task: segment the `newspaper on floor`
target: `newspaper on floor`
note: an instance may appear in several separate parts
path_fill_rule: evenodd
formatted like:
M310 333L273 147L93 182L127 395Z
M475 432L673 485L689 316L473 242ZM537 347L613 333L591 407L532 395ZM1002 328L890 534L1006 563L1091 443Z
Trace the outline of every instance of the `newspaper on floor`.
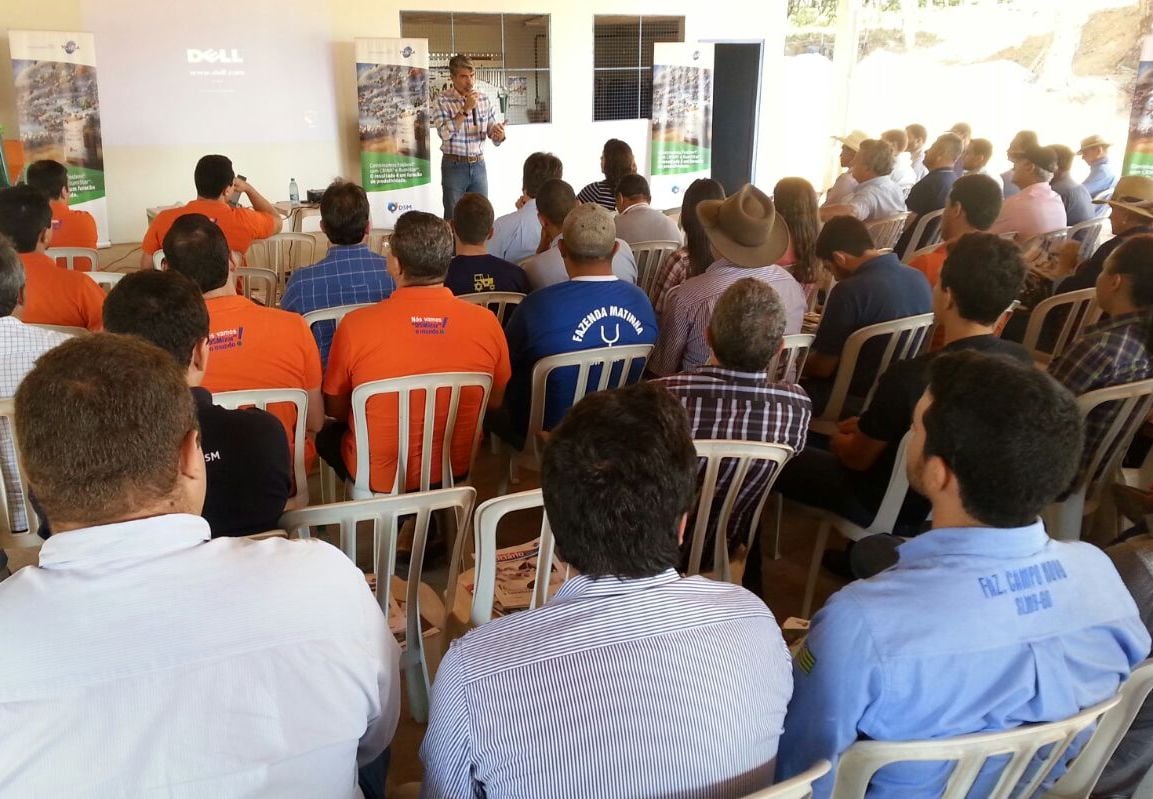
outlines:
M536 582L540 538L522 545L498 550L496 554L496 573L494 603L503 612L529 608ZM564 581L567 576L554 555L548 577L549 581L548 596L552 596Z
M394 579L391 588L388 604L387 621L391 632L403 649L406 643L407 631L407 603L401 600L405 595L405 587L402 581ZM422 616L421 621L421 634L426 638L436 635L441 630ZM376 592L376 574L366 574L371 591Z

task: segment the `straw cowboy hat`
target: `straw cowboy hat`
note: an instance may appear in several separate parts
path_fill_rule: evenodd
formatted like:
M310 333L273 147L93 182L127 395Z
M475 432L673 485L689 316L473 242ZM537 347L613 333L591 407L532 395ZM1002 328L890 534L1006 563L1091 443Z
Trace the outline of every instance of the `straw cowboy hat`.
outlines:
M1076 154L1081 155L1086 150L1095 147L1107 147L1112 146L1104 138L1098 135L1094 134L1082 140L1080 144L1080 148Z
M834 136L832 137L853 151L859 151L861 143L871 137L859 129L855 129L845 136Z
M697 213L711 245L726 259L738 266L752 268L775 264L785 253L789 245L789 234L785 221L776 214L772 200L753 185L747 185L725 200L705 200L698 204Z
M1153 219L1153 178L1142 176L1131 175L1120 178L1109 200L1093 200L1097 204L1106 203L1112 207L1118 207L1133 213Z

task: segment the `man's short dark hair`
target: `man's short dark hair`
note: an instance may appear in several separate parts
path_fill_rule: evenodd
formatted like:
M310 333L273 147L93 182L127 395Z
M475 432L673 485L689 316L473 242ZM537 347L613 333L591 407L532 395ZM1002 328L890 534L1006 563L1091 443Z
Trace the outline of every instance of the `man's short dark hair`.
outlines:
M321 217L325 234L331 243L337 245L353 245L361 243L364 239L370 218L370 210L367 195L363 188L354 183L338 180L329 185L322 196L320 205Z
M1075 158L1075 153L1070 147L1061 144L1047 146L1056 156L1057 174L1062 175L1068 172L1071 168Z
M13 246L8 240L0 235L0 317L10 316L19 303L21 291L25 285L25 274L22 261Z
M447 221L426 212L410 211L403 214L397 219L390 243L392 252L402 267L407 281L418 285L442 282L447 272L455 251L453 236Z
M858 149L858 156L871 171L878 176L890 175L895 165L895 157L889 144L881 140L867 139L862 141Z
M642 198L645 200L651 200L651 193L648 181L642 176L638 174L630 174L621 178L617 188L617 194L627 199L633 199Z
M958 480L961 501L965 511L986 526L1011 529L1033 523L1042 509L1069 487L1078 471L1083 439L1083 424L1073 395L1044 372L1002 356L966 351L938 355L931 363L929 393L931 403L923 417L925 436L923 457L940 456Z
M558 179L552 179L543 183L537 197L537 211L558 228L562 226L565 218L577 204L576 197L572 187L565 181Z
M220 228L206 216L199 214L183 214L176 219L164 238L162 244L168 268L188 277L205 293L224 286L228 279L230 251L224 235Z
M47 196L39 190L27 185L19 185L0 189L0 233L10 239L19 253L27 253L35 251L42 235L51 226L52 214Z
M469 192L463 195L453 210L452 225L459 239L466 244L479 245L484 243L492 230L495 216L491 203L483 194Z
M197 194L201 198L214 199L219 198L232 183L236 177L231 160L225 156L216 154L202 156L195 167L194 178Z
M454 75L458 72L464 70L474 70L474 65L472 59L467 55L458 53L451 57L449 61L449 66L450 74Z
M187 369L191 362L195 346L209 336L209 316L206 304L199 289L189 278L175 271L158 271L149 269L128 274L116 284L107 297L103 307L103 327L108 332L138 336L168 352L181 368Z
M934 143L939 149L945 153L948 158L955 161L961 156L964 148L964 143L961 137L955 133L948 132L940 135Z
M908 146L908 134L906 130L897 128L885 131L881 135L881 139L886 142L898 152L902 152L906 150Z
M970 233L961 237L950 249L940 273L940 287L950 291L957 305L958 312L962 318L986 325L993 325L1021 291L1027 270L1018 245L990 233Z
M965 138L971 137L972 133L972 128L970 124L965 122L958 122L950 128L949 132Z
M970 140L968 147L975 154L988 159L992 157L993 149L992 142L987 139L981 138L974 138Z
M922 125L918 123L914 123L906 126L905 129L910 138L915 138L919 139L923 142L927 140L927 129Z
M988 230L999 216L1003 201L1003 193L997 182L987 175L979 174L961 176L954 182L949 195L949 203L959 203L970 226L982 231Z
M543 455L541 478L545 508L555 537L558 555L586 576L650 577L678 565L681 557L677 539L679 521L694 506L697 459L685 410L667 389L655 383L640 383L627 388L591 394L573 407L560 425L553 430Z
M44 354L19 386L15 399L15 425L29 485L53 525L94 526L130 516L135 511L146 509L171 494L179 479L181 446L188 433L197 429L197 417L185 374L165 351L136 337L101 333L73 338Z
M727 288L717 301L709 320L708 329L712 349L722 367L745 372L763 372L780 349L786 322L786 314L777 292L768 284L753 278L742 278Z
M1024 151L1030 148L1039 146L1039 139L1037 133L1031 130L1020 130L1014 136L1010 143L1011 152L1022 155ZM1012 146L1015 141L1017 146Z
M27 167L25 178L26 183L42 192L51 200L60 199L63 191L68 186L68 173L65 165L57 161L49 159L43 159L35 162Z
M523 166L522 187L524 194L530 198L536 198L541 187L549 179L559 179L563 177L563 165L560 159L551 153L541 152L534 152L526 159Z
M846 215L831 218L823 226L817 238L814 248L817 257L826 261L831 260L835 252L845 252L856 257L875 247L867 227L864 222L854 217Z

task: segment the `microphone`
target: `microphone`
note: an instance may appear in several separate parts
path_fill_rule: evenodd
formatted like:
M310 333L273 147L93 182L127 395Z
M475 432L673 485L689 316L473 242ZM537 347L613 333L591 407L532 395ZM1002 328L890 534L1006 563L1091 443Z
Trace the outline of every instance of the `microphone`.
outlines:
M477 110L475 106L472 111L472 113L473 121L474 125L478 124L478 119Z

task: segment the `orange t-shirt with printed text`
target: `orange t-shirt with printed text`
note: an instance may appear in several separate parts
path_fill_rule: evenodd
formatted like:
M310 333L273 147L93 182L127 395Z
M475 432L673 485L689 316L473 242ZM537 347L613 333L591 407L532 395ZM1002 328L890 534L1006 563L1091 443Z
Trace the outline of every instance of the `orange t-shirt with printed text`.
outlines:
M62 199L51 201L52 217L52 233L49 247L67 247L95 249L97 245L97 229L94 217L88 212L70 209L68 203ZM76 265L78 271L89 271L96 266L80 259Z
M493 376L489 406L499 407L511 372L507 342L497 317L486 308L458 299L444 286L400 287L388 298L368 308L348 313L335 330L324 383L325 395L348 397L357 386L377 380L440 372L481 372ZM370 456L370 486L374 492L391 492L397 471L398 400L396 394L371 398L367 410L369 437L374 442ZM480 390L462 392L451 450L453 476L462 477L468 470L473 438L482 415ZM410 406L410 429L419 431L410 438L406 485L409 491L420 487L422 437L419 432L424 422L424 397L414 394ZM431 455L434 464L441 461L450 393L446 390L438 397ZM355 477L357 446L349 417L350 430L342 441L342 454L348 471Z
M203 214L220 227L231 250L242 254L246 253L255 239L267 238L273 234L277 220L270 215L242 207L233 207L222 201L198 198L179 208L166 209L158 214L149 226L142 242L142 252L150 255L163 247L163 239L177 218L189 214Z
M102 329L102 311L105 293L94 281L83 273L62 268L43 252L35 251L20 254L25 273L24 303L20 317L25 323L81 327L94 332Z

